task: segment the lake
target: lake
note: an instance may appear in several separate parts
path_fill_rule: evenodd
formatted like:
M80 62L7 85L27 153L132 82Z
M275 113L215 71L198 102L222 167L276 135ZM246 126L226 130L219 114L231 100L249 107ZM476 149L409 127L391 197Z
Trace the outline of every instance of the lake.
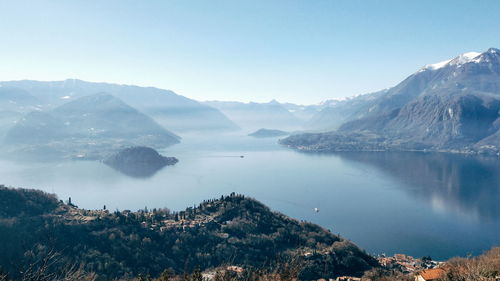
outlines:
M362 153L306 154L287 149L277 144L277 139L256 139L240 134L223 134L210 136L184 135L182 143L161 151L163 155L179 157L180 162L174 166L167 167L148 179L130 178L98 162L77 161L62 163L35 164L0 162L2 183L8 186L40 189L56 194L62 199L72 198L73 202L83 208L102 208L105 204L109 210L116 210L167 207L176 211L205 200L234 192L254 197L276 210L295 218L316 223L351 240L371 253L404 253L418 257L428 255L439 260L458 255L478 254L500 243L500 158L428 153Z

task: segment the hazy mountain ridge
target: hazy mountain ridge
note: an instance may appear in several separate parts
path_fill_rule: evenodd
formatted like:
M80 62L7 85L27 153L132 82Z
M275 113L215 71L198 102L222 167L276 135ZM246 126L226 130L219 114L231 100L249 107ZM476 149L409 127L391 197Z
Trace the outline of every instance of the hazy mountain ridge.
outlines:
M179 137L165 129L149 117L138 111L112 95L102 93L83 97L67 103L48 111L35 111L28 114L16 123L7 133L3 143L9 147L11 156L17 153L36 156L40 152L40 157L62 158L78 157L88 159L100 159L106 154L113 150L126 146L143 145L162 148L179 142ZM54 152L49 156L47 152Z
M322 103L318 104L308 104L310 105L297 104L286 102L279 103L290 112L297 118L302 121L303 125L305 125L308 120L309 120L323 108L324 108L326 104Z
M33 110L33 108L37 108L42 102L37 98L26 91L18 88L0 87L0 108L3 110L20 111L18 112Z
M117 84L88 82L76 79L69 79L62 81L54 81L50 82L26 80L0 82L1 87L17 88L25 91L42 101L45 106L49 108L54 108L67 102L81 97L103 92L107 93L119 98L131 106L152 117L167 129L175 131L225 130L232 130L237 129L236 125L220 112L216 109L196 101L177 94L171 91L152 87L142 87L130 85L121 85Z
M253 130L264 127L272 127L285 130L298 129L302 127L304 121L302 115L294 113L303 107L290 104L284 105L274 100L268 103L263 103L249 102L249 103L229 101L207 101L206 104L216 108L222 112L242 128Z
M345 122L339 127L340 137L354 133L362 134L352 141L351 150L365 150L366 141L362 133L370 132L387 138L387 142L378 149L387 150L399 149L404 150L423 149L453 151L498 153L500 149L498 138L500 111L500 53L498 49L491 48L485 52L473 57L462 55L449 61L424 67L393 88L379 94L369 101L364 101L359 98L352 99L350 103L360 103L357 108L368 109L363 115L352 120ZM292 139L288 139L284 144L304 149L317 150L319 146L323 150L345 150L345 146L338 146L338 141L324 142L320 146L302 145L305 141L298 135ZM345 111L352 113L352 109L346 104L332 111L340 112ZM312 135L303 135L304 139Z
M307 121L305 127L314 130L334 130L339 128L339 126L348 121L364 117L372 111L372 107L377 102L379 97L386 93L389 90L383 90L376 92L362 95L341 100L328 100L322 103L321 108L322 108Z
M6 132L6 131L16 123L16 121L22 117L22 115L34 110L38 110L41 108L42 102L38 99L24 90L18 88L4 87L0 87L0 139Z

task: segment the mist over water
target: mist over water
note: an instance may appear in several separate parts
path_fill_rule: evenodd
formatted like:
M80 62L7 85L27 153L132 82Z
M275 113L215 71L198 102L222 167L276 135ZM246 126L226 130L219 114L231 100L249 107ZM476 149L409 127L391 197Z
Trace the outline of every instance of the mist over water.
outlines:
M500 159L444 154L404 153L380 153L304 154L279 146L276 138L256 139L240 134L184 135L182 143L159 152L166 156L176 156L180 161L174 166L167 166L148 179L137 179L126 176L99 162L87 161L74 161L59 163L25 163L0 161L0 175L3 184L15 187L35 188L55 193L65 201L69 196L79 207L93 209L101 208L105 205L111 210L167 207L176 211L205 200L234 192L254 197L272 208L295 218L314 222L352 240L371 253L404 253L416 256L430 255L436 259L444 259L455 255L478 254L494 245L500 245L500 167ZM314 212L313 208L319 208L319 213Z

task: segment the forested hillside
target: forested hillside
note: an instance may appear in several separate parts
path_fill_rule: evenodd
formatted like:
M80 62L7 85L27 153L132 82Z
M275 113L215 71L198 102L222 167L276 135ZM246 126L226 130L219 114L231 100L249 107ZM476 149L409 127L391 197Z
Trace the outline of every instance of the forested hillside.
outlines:
M0 187L0 266L8 272L9 276L15 277L31 265L37 266L46 256L58 254L57 262L51 263L49 270L57 271L68 265L73 265L88 272L95 272L100 280L143 274L155 277L169 267L176 272L190 272L197 267L203 270L228 264L271 269L277 260L298 259L303 260L300 275L304 280L345 275L361 275L364 271L378 265L376 261L352 243L314 224L298 221L272 211L267 207L253 199L233 194L214 200L207 200L198 205L179 212L172 212L167 209L142 210L135 212L128 211L86 210L78 208L69 201L64 203L53 196L40 191Z

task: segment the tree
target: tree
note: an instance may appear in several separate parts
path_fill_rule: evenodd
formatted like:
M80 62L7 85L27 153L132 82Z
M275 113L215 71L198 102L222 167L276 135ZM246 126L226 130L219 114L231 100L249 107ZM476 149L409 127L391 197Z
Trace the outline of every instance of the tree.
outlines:
M194 271L191 276L191 281L203 281L203 277L202 275L201 270L198 266Z
M175 273L171 268L169 268L165 270L160 274L160 277L156 280L159 281L169 281L174 277Z
M425 256L420 259L424 262L432 261L432 258L429 256Z

